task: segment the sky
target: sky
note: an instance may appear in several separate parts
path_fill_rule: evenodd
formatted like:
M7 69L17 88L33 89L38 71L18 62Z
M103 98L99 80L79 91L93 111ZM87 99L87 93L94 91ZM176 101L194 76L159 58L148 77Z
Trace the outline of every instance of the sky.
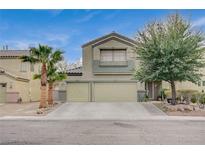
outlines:
M9 49L28 49L29 46L35 46L39 44L45 44L51 46L55 49L60 49L64 51L64 55L66 60L71 63L81 58L82 54L81 46L86 43L92 40L115 31L116 32L131 38L134 38L139 30L143 29L143 26L148 23L157 20L164 20L169 15L177 12L192 22L193 25L205 31L205 10L0 10L0 49L2 49L4 45L8 45Z

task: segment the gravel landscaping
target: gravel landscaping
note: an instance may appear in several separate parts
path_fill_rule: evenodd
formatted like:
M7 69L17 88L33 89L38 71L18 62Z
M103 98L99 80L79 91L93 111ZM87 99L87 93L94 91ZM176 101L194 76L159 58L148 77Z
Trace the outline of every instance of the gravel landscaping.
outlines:
M153 104L168 115L171 116L205 116L205 109L200 109L197 105L193 104L188 104L190 105L184 104L170 105L170 104L162 102L154 102Z

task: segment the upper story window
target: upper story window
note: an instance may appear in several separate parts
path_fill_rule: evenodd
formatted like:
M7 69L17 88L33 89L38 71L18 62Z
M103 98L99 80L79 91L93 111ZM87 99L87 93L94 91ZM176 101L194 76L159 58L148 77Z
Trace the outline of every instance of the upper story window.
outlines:
M105 62L107 61L111 61L109 62L113 61L117 62L118 61L125 61L127 60L126 53L126 49L101 49L100 52L100 60Z
M23 72L27 72L27 66L28 66L26 62L22 62L20 67L20 71Z
M101 56L100 54L101 58L101 61L112 61L113 57L113 55L112 51L102 51L100 52Z

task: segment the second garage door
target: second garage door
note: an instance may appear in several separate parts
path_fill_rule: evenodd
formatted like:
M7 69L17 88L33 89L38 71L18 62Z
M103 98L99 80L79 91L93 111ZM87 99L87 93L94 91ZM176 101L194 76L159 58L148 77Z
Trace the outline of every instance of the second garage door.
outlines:
M93 101L100 102L106 102L104 101L111 102L127 102L136 101L137 99L137 87L136 83L94 83L93 88Z

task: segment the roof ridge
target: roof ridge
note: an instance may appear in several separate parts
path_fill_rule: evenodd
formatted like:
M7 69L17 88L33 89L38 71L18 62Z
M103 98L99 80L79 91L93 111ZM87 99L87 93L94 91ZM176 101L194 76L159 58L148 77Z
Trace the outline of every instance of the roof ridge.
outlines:
M86 47L85 46L93 44L100 41L101 40L108 38L106 37L116 36L123 39L128 41L134 44L136 44L135 40L123 35L118 33L114 31L110 33L95 39L88 42L82 45L82 47Z

